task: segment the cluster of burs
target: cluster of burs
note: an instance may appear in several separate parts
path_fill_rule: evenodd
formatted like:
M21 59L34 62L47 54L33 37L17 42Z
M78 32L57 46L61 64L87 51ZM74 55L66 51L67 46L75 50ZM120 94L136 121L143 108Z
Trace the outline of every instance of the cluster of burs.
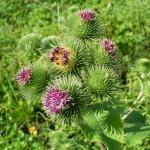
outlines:
M19 48L33 55L34 59L30 56L32 60L16 74L16 80L19 85L19 88L22 94L25 98L33 101L36 100L39 102L44 113L54 121L68 124L82 120L83 116L94 109L93 105L98 104L100 107L103 103L113 105L113 99L116 99L116 94L118 89L119 77L118 73L119 71L119 53L115 44L105 36L104 27L101 23L100 17L91 9L87 9L76 12L70 16L63 27L64 30L57 36L53 36L43 37L37 34L30 34L23 37L19 43Z

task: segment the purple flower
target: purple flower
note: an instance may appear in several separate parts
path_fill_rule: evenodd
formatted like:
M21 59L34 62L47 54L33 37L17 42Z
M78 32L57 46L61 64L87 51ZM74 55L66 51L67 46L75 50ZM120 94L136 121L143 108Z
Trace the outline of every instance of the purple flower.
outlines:
M20 70L16 75L16 80L19 84L24 85L28 82L29 82L30 78L31 78L32 72L30 68L24 68Z
M50 57L49 57L51 61L52 62L53 62L58 65L68 65L69 63L70 53L67 49L59 47L55 48L54 48L50 54Z
M111 40L105 39L104 40L103 39L101 43L103 48L110 54L116 50L116 46Z
M71 97L70 97L68 92L66 91L60 90L55 87L51 86L53 87L48 87L48 88L44 94L42 100L42 105L44 110L47 115L52 114L56 114L62 112L60 111L64 109L62 108L64 108L70 103L71 99Z
M91 10L81 10L81 12L79 14L81 19L87 22L89 22L93 20L94 20L95 16L95 13Z

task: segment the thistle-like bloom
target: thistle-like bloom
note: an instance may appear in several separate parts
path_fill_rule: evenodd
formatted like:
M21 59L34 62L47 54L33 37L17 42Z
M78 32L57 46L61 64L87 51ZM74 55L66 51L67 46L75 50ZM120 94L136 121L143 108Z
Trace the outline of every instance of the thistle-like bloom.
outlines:
M54 48L51 53L50 56L50 60L56 64L57 65L59 65L64 66L69 64L70 62L69 63L70 57L70 53L67 49L59 47L55 48Z
M116 46L111 40L105 39L103 41L102 39L101 45L102 43L102 47L110 54L112 53L116 50Z
M71 97L70 97L68 92L66 91L60 90L55 87L48 87L48 88L44 94L42 99L42 103L43 107L44 110L47 115L52 114L56 114L61 112L61 110L62 110L70 103L71 99Z
M95 13L91 10L81 10L81 12L79 14L80 18L85 21L88 22L89 22L95 19Z
M32 75L32 72L30 68L24 68L20 70L16 75L16 81L19 83L17 84L24 85L28 82L29 82L30 79Z

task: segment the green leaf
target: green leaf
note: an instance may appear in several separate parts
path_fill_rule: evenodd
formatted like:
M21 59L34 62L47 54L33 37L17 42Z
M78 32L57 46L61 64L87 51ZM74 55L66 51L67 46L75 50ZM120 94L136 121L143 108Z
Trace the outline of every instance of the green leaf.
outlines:
M123 125L121 121L120 115L117 111L113 110L109 111L107 111L106 113L106 111L100 116L99 121L100 119L100 124L103 130L104 130L110 134L118 134L116 133L121 134L123 131Z
M111 150L122 150L121 147L122 147L120 142L118 142L118 141L111 138L105 135L101 127L99 122L94 114L90 113L89 115L89 113L85 115L82 121L79 122L79 124L83 133L87 139L91 141L95 141L100 142L100 141L107 145L108 149Z
M87 107L90 107L88 108L92 113L96 113L97 114L98 112L98 115L102 114L102 113L107 111L108 112L114 111L114 112L119 114L123 112L124 110L124 109L118 98L111 98L113 99L108 98L101 100L99 99L101 98L94 98L94 100L91 100L95 102Z
M134 111L125 119L125 123L128 123L133 124L131 123L135 124L140 123L145 123L145 117L137 111Z
M126 140L127 144L131 146L136 146L137 144L141 144L143 139L147 138L145 137L150 137L150 126L146 126L145 124L139 124L141 123L137 124L131 125L125 128Z
M133 111L127 118L125 121L125 139L128 145L132 146L136 146L137 144L141 144L143 139L145 139L145 138L150 136L150 126L146 125L145 122L145 117L143 115L136 111Z
M89 106L89 110L93 113L99 122L100 125L104 133L108 136L116 140L118 140L123 143L124 138L123 125L122 120L121 122L120 114L122 111L121 105L120 105L118 100L117 99L113 99L108 101L103 101L100 103L96 103Z

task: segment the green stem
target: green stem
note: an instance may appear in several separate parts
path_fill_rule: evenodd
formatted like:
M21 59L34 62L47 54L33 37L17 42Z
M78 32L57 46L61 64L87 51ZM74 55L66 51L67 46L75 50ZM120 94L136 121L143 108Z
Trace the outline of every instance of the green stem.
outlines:
M141 89L137 98L133 103L134 108L132 107L128 108L127 112L122 118L122 120L125 120L135 109L139 108L144 100L145 100L143 96L143 87L144 89L143 81L143 77L141 74L141 77L137 77L138 81L139 80L141 87Z
M107 148L102 142L98 142L100 143L100 146L101 150L107 150Z

